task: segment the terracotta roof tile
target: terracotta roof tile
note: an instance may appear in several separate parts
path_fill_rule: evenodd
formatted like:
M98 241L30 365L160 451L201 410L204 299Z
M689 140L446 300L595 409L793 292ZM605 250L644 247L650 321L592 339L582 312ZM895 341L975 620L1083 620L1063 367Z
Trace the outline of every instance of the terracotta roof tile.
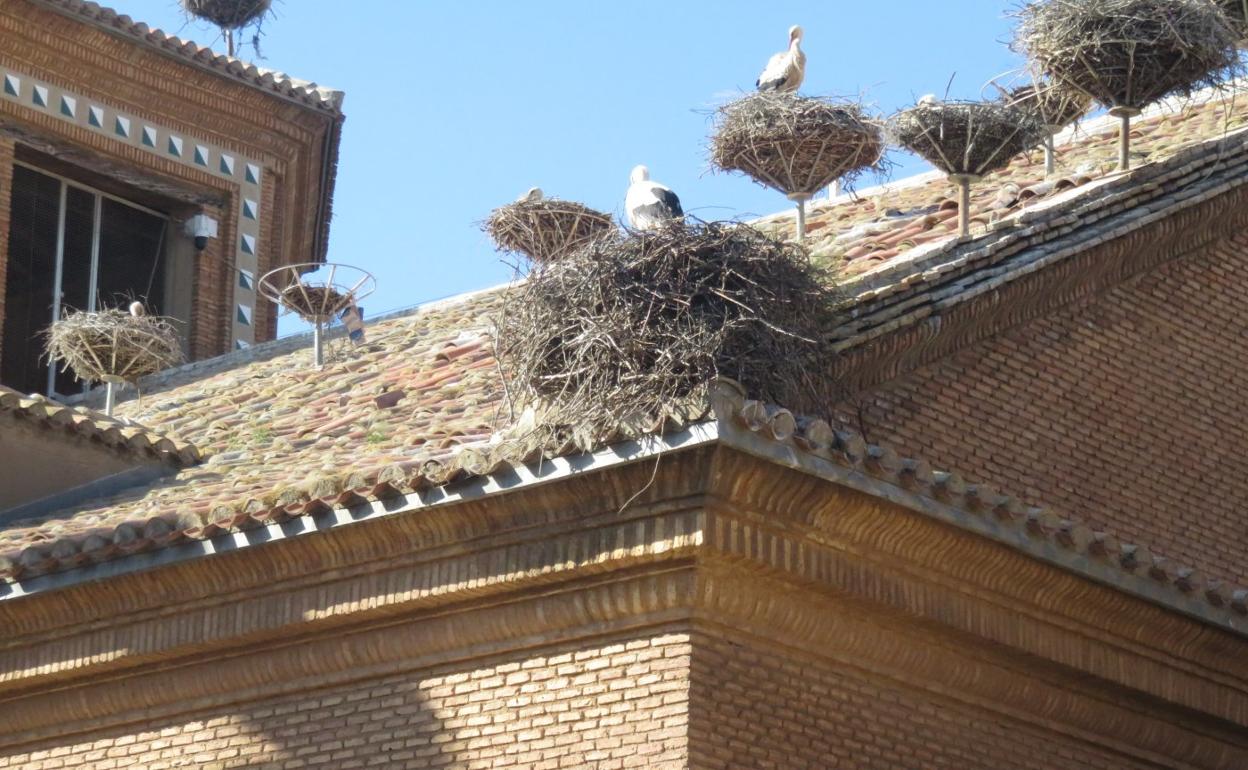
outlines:
M274 70L266 69L236 58L215 53L211 49L166 33L105 6L86 0L31 0L36 4L74 18L81 19L110 33L124 37L137 43L185 60L196 65L259 89L278 94L313 107L335 113L341 112L344 96L343 92L321 86Z
M955 240L957 227L957 205L952 186L941 173L932 173L864 190L860 194L808 204L808 246L814 256L853 278L901 262L915 250ZM1017 157L1006 169L989 175L972 187L972 224L982 235L986 228L1041 203L1116 173L1116 119L1097 119L1071 130L1058 139L1057 176L1046 180L1041 152ZM1244 127L1248 114L1227 96L1209 93L1185 102L1161 105L1133 122L1132 149L1136 167L1171 157L1188 147ZM786 211L763 218L758 224L775 235L791 238L794 214Z
M112 418L84 407L70 407L50 400L40 395L25 396L14 390L0 385L0 414L9 414L33 425L49 430L73 434L145 460L153 459L178 467L189 467L200 461L200 452L193 443L173 439L135 423Z

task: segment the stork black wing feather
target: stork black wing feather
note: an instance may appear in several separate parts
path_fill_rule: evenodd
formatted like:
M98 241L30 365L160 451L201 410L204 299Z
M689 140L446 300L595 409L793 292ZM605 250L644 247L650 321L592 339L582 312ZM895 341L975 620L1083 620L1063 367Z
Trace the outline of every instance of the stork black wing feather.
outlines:
M676 218L684 215L679 198L674 192L669 189L655 189L655 193L665 208L670 212L670 216Z

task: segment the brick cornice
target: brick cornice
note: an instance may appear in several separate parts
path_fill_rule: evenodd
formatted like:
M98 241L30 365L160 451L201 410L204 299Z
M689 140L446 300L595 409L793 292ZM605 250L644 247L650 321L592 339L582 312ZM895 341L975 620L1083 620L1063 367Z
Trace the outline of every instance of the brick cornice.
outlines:
M537 487L367 521L336 530L0 604L0 623L14 632L0 653L7 684L0 688L0 716L13 726L14 741L33 741L54 731L88 730L127 719L199 708L422 664L435 654L465 658L563 637L687 617L759 629L797 647L836 643L822 654L947 695L1018 714L1032 698L1042 698L1047 718L1071 731L1100 730L1123 745L1138 745L1148 755L1174 745L1213 768L1244 751L1224 736L1227 724L1246 725L1243 640L869 495L720 446L705 445L661 456L659 463L631 463ZM620 513L621 504L641 488L648 489L636 505ZM75 626L58 626L83 617L95 604L94 620ZM415 638L419 653L390 637Z

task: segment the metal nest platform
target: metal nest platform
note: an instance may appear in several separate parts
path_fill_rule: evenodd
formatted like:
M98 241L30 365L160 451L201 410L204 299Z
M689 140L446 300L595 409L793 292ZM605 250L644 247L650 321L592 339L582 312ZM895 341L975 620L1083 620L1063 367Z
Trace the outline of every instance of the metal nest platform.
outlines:
M360 268L338 263L300 263L281 267L264 274L258 281L258 291L264 297L313 325L314 335L314 360L317 367L323 366L323 334L325 324L332 321L344 310L356 304L376 290L376 279L372 274ZM322 282L304 274L318 273L328 270Z

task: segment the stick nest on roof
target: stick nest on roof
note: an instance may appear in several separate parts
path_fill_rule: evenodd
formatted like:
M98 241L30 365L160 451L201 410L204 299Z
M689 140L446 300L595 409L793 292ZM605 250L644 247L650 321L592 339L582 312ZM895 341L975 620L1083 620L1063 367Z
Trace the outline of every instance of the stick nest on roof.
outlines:
M1043 0L1025 5L1017 13L1021 21L1015 42L1048 76L1083 92L1107 107L1136 110L1173 93L1190 94L1193 90L1221 82L1237 61L1235 46L1238 37L1227 17L1212 0Z
M927 160L946 173L977 177L1007 166L1013 157L1040 144L1047 134L1047 129L1034 113L1007 104L995 102L950 102L921 104L898 113L888 120L888 129L897 142Z
M885 147L882 130L878 123L867 116L861 105L800 96L790 93L763 92L749 95L719 108L716 131L711 139L711 162L721 170L742 172L761 184L789 195L799 194L812 195L838 179L854 177L869 169L878 169Z
M272 0L181 0L182 7L187 13L210 22L224 29L239 29L261 18L270 10Z
M1218 4L1228 19L1239 40L1240 47L1244 47L1248 39L1248 0L1218 0Z
M1032 113L1051 131L1057 131L1077 121L1089 112L1093 102L1088 95L1075 89L1050 82L1040 82L1021 86L1003 95L1002 101Z
M595 238L615 231L615 225L607 214L595 210L576 202L553 199L541 199L533 201L520 201L495 209L482 226L495 242L500 250L524 255L534 262L547 262L556 260L582 247Z
M135 382L141 377L158 372L182 362L183 356L177 333L168 319L152 316L134 316L117 308L98 312L68 311L61 320L53 323L46 335L46 353L50 359L61 363L67 369L72 368L80 379L92 381L118 381Z
M331 286L304 284L301 280L285 288L280 295L280 302L283 307L296 314L309 323L323 322L332 318L349 303L351 297Z
M809 412L826 411L829 355L819 339L833 325L835 296L830 276L813 265L800 247L774 240L749 226L725 223L686 225L674 223L652 231L597 239L559 262L537 270L510 295L498 324L497 351L514 405L533 408L579 430L599 436L694 403L705 404L705 387L719 375L738 380L756 397Z

